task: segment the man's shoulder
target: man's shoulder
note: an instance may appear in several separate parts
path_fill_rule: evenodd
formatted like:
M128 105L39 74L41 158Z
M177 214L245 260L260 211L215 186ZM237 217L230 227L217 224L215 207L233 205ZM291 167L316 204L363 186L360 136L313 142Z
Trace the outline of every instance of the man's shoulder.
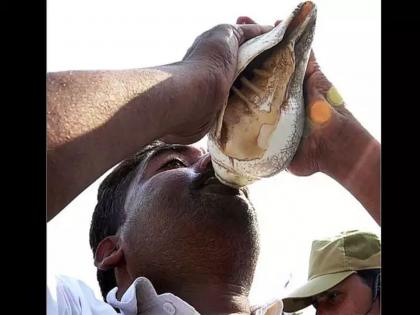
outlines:
M281 315L283 312L283 304L281 300L274 300L269 303L252 307L251 312L252 315Z
M57 275L48 281L47 304L47 314L50 315L73 314L82 315L94 315L98 314L112 315L116 314L115 310L109 305L96 297L93 290L83 281L72 277L61 275Z

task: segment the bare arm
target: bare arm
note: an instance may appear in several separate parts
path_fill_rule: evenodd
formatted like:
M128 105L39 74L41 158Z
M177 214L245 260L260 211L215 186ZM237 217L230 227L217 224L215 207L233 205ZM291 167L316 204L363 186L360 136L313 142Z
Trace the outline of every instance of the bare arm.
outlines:
M236 66L237 50L241 43L270 29L259 25L234 27L230 25L219 25L198 37L181 62L170 65L146 69L111 71L72 71L47 74L47 216L50 220L73 199L107 170L145 145L156 139L164 137L168 141L180 143L192 143L197 141L207 133L228 94Z
M335 150L325 157L320 166L322 172L333 178L347 189L361 203L376 222L380 225L380 143L370 135L361 125L359 128L345 131L348 134L342 134L342 140L340 144Z
M342 105L329 101L327 95L332 85L321 71L312 53L311 55L305 79L305 99L307 115L306 130L298 151L289 167L289 171L297 175L306 176L320 171L332 177L350 192L361 203L380 226L380 144L357 120L346 107L344 103Z
M180 107L185 103L195 103L198 95L206 95L208 88L193 70L188 76L184 64L157 68L120 71L95 71L50 73L47 78L48 112L47 119L48 141L47 166L48 182L48 216L51 218L97 178L114 165L146 144L169 133L174 127L175 120L170 120L169 107ZM186 94L181 91L191 91Z

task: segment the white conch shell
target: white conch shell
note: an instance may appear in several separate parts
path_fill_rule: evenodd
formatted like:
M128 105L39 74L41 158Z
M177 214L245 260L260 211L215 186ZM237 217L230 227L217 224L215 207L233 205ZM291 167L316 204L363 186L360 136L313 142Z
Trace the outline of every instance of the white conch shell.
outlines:
M236 79L227 102L220 115L216 124L209 133L208 146L216 176L224 184L235 187L245 186L263 177L269 177L286 168L295 154L303 132L304 116L303 81L311 48L316 18L316 6L311 2L304 2L299 5L289 17L270 31L246 42L239 49Z

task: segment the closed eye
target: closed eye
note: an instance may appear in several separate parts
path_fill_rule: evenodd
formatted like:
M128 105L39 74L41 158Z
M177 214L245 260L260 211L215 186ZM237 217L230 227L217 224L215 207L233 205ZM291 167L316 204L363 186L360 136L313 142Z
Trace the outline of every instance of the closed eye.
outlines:
M182 161L179 159L172 159L170 160L161 166L158 170L166 170L178 168L186 167L186 164Z
M339 297L340 293L336 291L332 291L327 294L327 299L330 303L334 303L337 299Z
M329 291L327 292L319 295L315 298L313 299L312 304L315 309L317 309L321 305L328 306L332 306L340 302L342 296L341 292L337 291Z

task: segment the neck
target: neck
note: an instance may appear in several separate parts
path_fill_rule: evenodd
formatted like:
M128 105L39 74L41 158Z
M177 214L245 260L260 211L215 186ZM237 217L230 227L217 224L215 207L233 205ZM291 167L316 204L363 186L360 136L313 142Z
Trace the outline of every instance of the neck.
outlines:
M218 281L196 281L192 284L181 281L183 285L173 285L148 277L158 294L169 293L173 294L195 308L200 314L207 315L215 314L222 315L234 315L251 314L248 296L248 289L244 286L221 283ZM120 271L116 273L118 285L118 290L116 295L119 300L134 280L125 272Z
M178 292L172 292L191 305L201 314L247 314L251 314L247 291L244 287L235 285L217 284L195 284L184 287Z
M118 289L116 293L116 296L119 301L127 290L131 285L135 279L132 279L125 269L121 268L115 268L114 271Z

